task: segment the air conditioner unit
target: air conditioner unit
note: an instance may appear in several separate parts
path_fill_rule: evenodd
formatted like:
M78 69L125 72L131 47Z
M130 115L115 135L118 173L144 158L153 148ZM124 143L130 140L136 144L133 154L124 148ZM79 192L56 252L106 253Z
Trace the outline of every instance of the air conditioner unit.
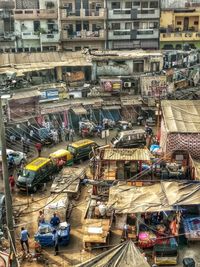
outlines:
M124 87L126 88L130 88L131 86L131 82L124 82Z

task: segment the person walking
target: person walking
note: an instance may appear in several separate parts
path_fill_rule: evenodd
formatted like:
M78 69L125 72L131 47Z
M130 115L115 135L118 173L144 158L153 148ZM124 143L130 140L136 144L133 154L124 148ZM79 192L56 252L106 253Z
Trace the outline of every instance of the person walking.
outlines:
M15 180L13 175L10 175L9 178L9 182L11 190L11 192L14 192L15 184Z
M55 228L53 231L53 235L54 247L55 253L54 254L55 256L58 255L59 252L58 241L59 238L58 233Z
M38 157L40 157L41 156L42 144L38 142L38 143L35 144L35 147L38 153Z
M69 140L70 138L73 143L75 132L73 131L75 130L71 128L69 131Z
M65 133L65 141L69 141L69 129L67 128L66 127L64 131Z
M28 239L30 236L27 230L23 227L21 228L20 241L22 248L22 249L25 253L24 243L25 244L27 249L27 253L31 253L29 251L29 244Z
M41 223L45 223L44 211L40 210L39 212L38 221L38 227Z

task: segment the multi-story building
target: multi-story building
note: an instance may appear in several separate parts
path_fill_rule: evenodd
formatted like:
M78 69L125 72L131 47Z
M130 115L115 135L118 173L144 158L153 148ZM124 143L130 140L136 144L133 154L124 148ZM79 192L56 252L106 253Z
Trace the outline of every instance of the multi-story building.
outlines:
M61 30L61 34L62 48L65 50L75 51L80 50L87 47L94 50L99 49L105 49L106 39L106 21L107 15L106 8L106 4L105 0L97 0L99 1L91 0L60 0L60 10Z
M164 49L182 49L184 44L189 44L191 48L200 48L200 7L190 7L193 5L191 4L185 8L173 9L164 9L161 11L160 28L160 47ZM197 4L194 5L197 6Z
M58 6L56 0L29 0L25 1L21 0L16 0L14 13L15 25L15 32L17 40L16 43L16 47L17 51L38 51L59 50L60 35L58 23Z
M0 1L0 51L3 52L14 52L15 50L15 41L14 28L13 11L14 5L14 1L10 0L11 1Z
M160 0L143 0L133 1L107 0L108 16L108 49L132 49L136 48L151 49L158 49L159 45L159 30L160 8Z

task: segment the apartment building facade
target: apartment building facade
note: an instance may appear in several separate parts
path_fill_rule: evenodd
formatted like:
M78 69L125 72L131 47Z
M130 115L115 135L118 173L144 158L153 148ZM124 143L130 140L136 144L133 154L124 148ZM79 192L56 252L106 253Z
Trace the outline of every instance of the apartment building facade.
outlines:
M60 36L58 16L58 4L56 0L26 0L28 1L20 0L15 0L14 18L15 22L16 46L16 50L20 52L25 51L25 52L46 51L53 50L51 51L60 50Z
M159 31L160 9L160 0L154 0L122 1L107 0L108 14L108 49L136 49L140 48L147 49L159 49Z
M14 0L14 5L10 11L13 24L13 43L10 47L14 50L20 52L48 51L52 50L77 51L87 47L92 50L117 49L136 49L140 48L147 49L159 49L159 29L160 7L160 0L139 0L135 1L109 0ZM6 32L4 29L2 33Z
M0 51L3 52L3 51L10 52L10 51L14 52L15 50L15 40L16 40L14 32L14 21L13 17L14 1L10 0L11 1L0 1Z
M160 28L160 47L163 49L182 49L184 45L188 45L192 48L200 48L200 4L195 3L195 4L189 3L185 8L173 9L164 9L161 11Z

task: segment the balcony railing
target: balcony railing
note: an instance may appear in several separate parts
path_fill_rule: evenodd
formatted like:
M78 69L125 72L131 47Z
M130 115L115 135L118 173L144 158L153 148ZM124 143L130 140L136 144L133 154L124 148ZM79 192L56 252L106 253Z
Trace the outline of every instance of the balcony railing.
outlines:
M131 30L122 29L120 30L109 30L108 35L108 39L113 40L130 40L131 38Z
M200 32L174 32L170 33L160 33L160 41L199 41L200 39Z
M105 30L93 31L88 31L82 30L84 31L75 32L71 34L68 33L68 31L63 30L62 34L62 38L63 40L74 41L79 41L100 40L105 40Z
M22 32L21 34L21 38L24 40L35 40L40 39L40 36L39 35L32 32Z
M154 38L152 39L159 38L159 30L157 29L138 29L137 31L137 35L136 39L149 39Z
M6 32L2 34L0 34L0 41L8 42L11 41L15 41L16 37L14 33L10 32Z
M60 37L60 34L58 33L52 33L50 34L41 34L41 41L44 43L54 42L58 42Z
M97 11L98 10L92 10L82 9L69 11L65 9L66 10L61 10L61 19L66 20L73 20L82 19L84 18L88 20L89 19L95 20L96 19L105 19L106 17L106 9L102 8Z
M155 18L159 19L160 13L159 9L134 9L128 8L130 9L109 9L108 14L108 18L111 19L147 19L152 19L150 18L157 19Z
M21 10L16 9L15 11L14 9L14 18L17 20L23 20L36 19L57 19L58 15L58 10L56 9L45 9L47 10L41 9Z

